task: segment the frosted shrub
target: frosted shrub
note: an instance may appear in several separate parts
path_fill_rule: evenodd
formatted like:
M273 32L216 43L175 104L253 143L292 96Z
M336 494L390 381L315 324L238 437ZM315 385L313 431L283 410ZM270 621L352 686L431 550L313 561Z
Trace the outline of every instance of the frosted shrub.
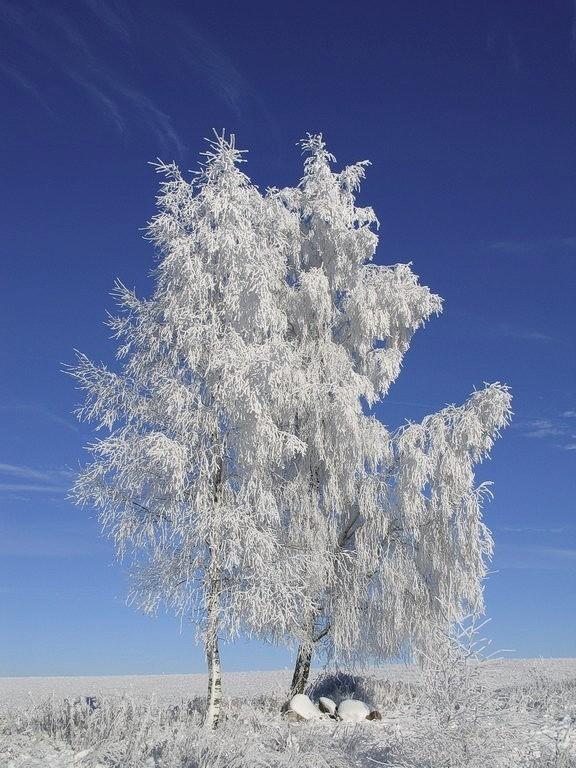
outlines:
M513 732L508 726L501 700L481 682L482 655L487 643L478 634L482 626L473 615L460 622L456 622L448 632L442 623L435 628L435 641L428 652L417 653L421 668L420 707L426 715L422 732L405 744L408 765L430 768L505 768L516 764L515 741Z
M344 699L356 699L367 704L373 709L377 705L375 692L376 684L375 680L341 671L335 672L328 672L320 675L308 689L307 693L313 701L317 701L320 697L327 697L331 699L338 705Z
M567 718L576 723L576 679L570 679L557 681L552 679L535 666L529 671L530 679L527 683L513 690L510 695L511 702L521 709L539 712L545 712L557 718Z
M420 695L416 685L402 681L391 681L384 679L380 679L373 675L347 673L341 670L329 671L319 675L307 689L307 693L314 702L322 696L332 699L336 704L345 699L357 699L380 711L384 715L391 709L413 705Z

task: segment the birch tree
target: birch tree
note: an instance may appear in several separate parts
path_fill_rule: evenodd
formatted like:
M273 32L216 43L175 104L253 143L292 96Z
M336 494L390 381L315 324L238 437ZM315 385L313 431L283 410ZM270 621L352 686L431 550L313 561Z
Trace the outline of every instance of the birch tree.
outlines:
M313 554L323 573L319 581L315 572L308 581L308 603L294 632L300 639L291 692L304 692L313 652L317 646L345 657L393 657L416 639L424 643L438 606L448 604L454 619L471 605L481 611L481 586L492 541L481 519L481 499L485 488L474 486L473 464L486 456L498 431L509 421L510 397L506 388L496 384L474 394L464 407L446 409L392 436L369 410L383 399L398 375L413 333L442 308L442 300L420 284L409 265L379 266L371 263L377 246L377 218L371 208L357 207L354 199L368 163L360 162L337 173L331 167L334 161L320 134L301 142L306 156L303 178L297 188L271 191L299 221L288 261L288 278L292 291L288 301L288 335L298 352L298 399L289 428L306 444L306 451L297 456L289 485L291 489L288 538Z
M281 533L282 511L277 492L277 475L307 448L299 438L278 425L285 423L285 396L293 369L291 344L287 341L286 290L286 209L271 197L263 197L239 168L242 158L233 141L221 137L212 142L201 170L189 184L174 165L158 164L157 170L165 176L158 199L158 212L147 229L159 255L152 296L142 300L118 282L115 292L121 312L109 322L118 343L118 364L111 369L95 364L82 354L72 372L86 396L78 417L92 421L108 434L90 445L91 461L78 477L74 490L78 502L96 505L103 526L115 541L120 556L131 554L134 578L132 596L145 610L154 611L161 601L196 623L203 637L209 674L206 724L212 727L218 723L221 695L219 639L234 637L242 629L280 635L293 627L308 596L294 593L300 571L297 550L283 550Z
M391 657L412 645L431 642L441 606L453 621L465 612L482 610L482 582L493 542L482 520L482 500L489 488L475 485L474 466L486 457L511 411L508 389L496 383L474 393L462 407L451 406L393 434L373 415L372 408L384 398L398 375L413 334L442 309L442 300L421 284L409 265L378 266L372 262L377 246L377 219L371 208L357 206L355 197L368 164L363 161L338 172L321 136L310 136L302 143L306 156L303 179L296 187L260 193L238 167L243 158L232 142L219 137L208 152L204 167L190 185L174 165L157 167L166 176L148 232L160 256L152 298L142 301L120 284L115 292L123 312L109 322L119 342L117 371L93 364L82 354L74 373L87 397L78 414L110 432L91 446L92 460L74 486L78 500L95 504L120 553L133 554L133 598L151 612L163 601L196 623L202 632L210 674L207 724L217 723L220 697L219 638L234 638L241 631L278 642L288 640L299 644L291 690L302 693L316 648L344 658Z

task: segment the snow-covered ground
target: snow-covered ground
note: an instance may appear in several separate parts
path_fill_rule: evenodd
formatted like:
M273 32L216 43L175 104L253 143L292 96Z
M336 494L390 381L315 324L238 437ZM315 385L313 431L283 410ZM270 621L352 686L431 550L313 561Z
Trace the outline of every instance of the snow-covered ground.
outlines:
M142 698L154 697L159 704L173 704L185 699L206 695L207 676L203 674L187 675L114 676L86 677L14 677L0 678L0 708L28 706L46 697L71 698L79 696L110 696L127 695ZM554 681L576 678L576 658L532 659L487 661L482 664L482 682L489 687L516 686L528 683L536 670ZM252 698L267 694L274 694L288 691L292 670L223 673L224 695L228 697ZM358 674L395 682L416 682L419 676L415 667L402 664L390 664L383 667L359 671Z
M193 700L205 694L205 675L47 678L0 678L0 768L137 768L258 768L262 766L300 768L399 766L437 768L521 766L525 768L565 768L576 765L576 659L486 661L479 666L479 680L485 692L479 697L471 690L456 707L456 717L447 724L434 713L434 707L446 708L441 696L459 696L458 687L441 691L436 704L422 693L417 670L400 664L363 671L359 692L364 692L382 713L383 721L354 724L332 722L286 723L278 712L288 690L290 671L228 673L224 678L226 704L224 721L217 734L205 733L200 726L199 703ZM103 704L96 715L74 709L73 699L97 696Z

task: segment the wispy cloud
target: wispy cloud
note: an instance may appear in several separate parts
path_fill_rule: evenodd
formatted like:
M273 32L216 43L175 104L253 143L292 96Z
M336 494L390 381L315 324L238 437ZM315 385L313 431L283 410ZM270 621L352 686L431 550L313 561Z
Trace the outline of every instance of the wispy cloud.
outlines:
M494 328L496 332L503 336L525 341L542 342L548 343L550 342L555 343L559 340L551 336L540 331L532 329L525 329L506 324L495 324Z
M576 412L572 410L566 410L559 415L554 417L537 418L529 419L517 419L514 425L517 429L521 430L524 436L531 439L548 440L556 447L565 450L576 450L576 424L574 420Z
M489 246L491 250L505 254L516 255L523 255L527 256L534 255L545 254L551 250L558 250L576 253L576 236L568 236L564 237L537 239L511 239L493 242Z
M0 555L6 557L68 557L98 555L110 550L103 540L97 538L91 539L82 538L77 534L69 532L63 535L61 531L58 536L34 536L31 531L26 536L20 535L16 536L4 535L0 538Z
M202 33L197 29L189 27L183 31L178 44L178 50L180 59L186 68L202 74L207 80L211 87L237 116L241 116L246 107L248 102L259 99L248 82L235 66L229 57Z
M71 17L54 7L32 2L27 6L16 7L5 0L0 0L0 19L6 31L12 35L25 50L31 50L39 61L44 61L57 71L61 77L70 81L94 104L107 116L121 133L125 133L129 124L133 123L135 118L146 125L156 136L163 151L171 149L182 155L184 145L174 127L171 119L135 81L122 66L113 66L114 56L106 56L107 49L94 43L94 35L89 37ZM20 85L37 97L42 90L29 72L25 75L13 67L12 80L18 82L15 76L20 75L21 79ZM91 3L102 15L105 3ZM113 15L111 11L105 16L109 26ZM41 72L36 71L36 77L41 78ZM116 24L115 31L119 32L120 28Z
M170 43L164 63L170 66L172 59L176 62L182 74L196 76L201 75L211 88L237 116L241 116L250 102L257 102L261 110L265 111L264 105L253 87L236 66L230 56L196 23L192 23L176 13L159 12L154 14L154 33L156 38L166 36ZM148 39L146 25L137 25L137 14L132 12L129 3L124 3L121 7L106 0L83 0L86 5L108 30L120 40L137 47L140 41L147 46L153 42Z
M67 493L70 486L73 472L63 469L42 469L21 465L0 462L0 493L41 493L47 495L61 495Z
M576 562L576 549L551 546L526 546L502 545L496 548L496 567L506 569L535 570L573 570Z
M23 478L29 480L40 480L48 483L52 483L60 481L64 478L69 479L73 474L68 470L57 469L55 470L39 470L26 466L9 464L0 462L0 474L8 474L14 477Z
M108 119L119 133L126 135L137 125L144 125L157 139L160 151L183 154L185 148L166 103L181 103L183 94L193 95L195 85L204 84L226 104L237 119L254 110L267 125L269 134L276 136L279 130L262 99L225 50L195 22L189 9L185 14L174 8L168 13L158 0L143 7L129 0L119 3L108 0L85 0L68 6L57 2L48 5L38 0L0 0L0 26L12 41L13 61L9 70L0 69L0 75L39 101L44 101L42 79L47 69L72 84ZM161 86L152 88L149 83L160 82Z
M0 75L3 75L5 79L9 80L19 88L23 90L33 97L53 118L55 114L42 95L40 90L30 77L25 72L16 69L10 66L4 61L0 60Z
M560 535L572 532L576 532L576 526L563 525L559 526L541 526L519 525L504 525L502 526L495 526L494 530L507 533L527 534Z
M557 559L561 561L565 560L572 561L576 561L576 548L571 548L549 547L544 546L533 549L537 553Z
M0 492L15 493L27 493L60 494L65 493L67 489L64 487L59 487L47 485L40 485L16 483L8 483L0 482Z
M86 5L94 15L108 27L111 32L126 42L129 42L132 36L131 30L134 25L134 18L126 2L120 7L112 5L104 0L84 0Z
M0 413L8 413L26 415L56 424L70 431L76 432L80 431L79 427L72 419L60 415L41 403L11 403L0 405Z
M460 312L452 310L451 314L453 318L458 320L455 329L457 333L470 337L508 339L535 345L558 345L562 347L572 346L566 340L529 325L522 325L522 317L514 322L499 322L487 316L482 316L461 311Z
M540 438L551 437L563 434L563 428L548 419L538 419L530 421L527 432L525 430L525 436L531 438Z

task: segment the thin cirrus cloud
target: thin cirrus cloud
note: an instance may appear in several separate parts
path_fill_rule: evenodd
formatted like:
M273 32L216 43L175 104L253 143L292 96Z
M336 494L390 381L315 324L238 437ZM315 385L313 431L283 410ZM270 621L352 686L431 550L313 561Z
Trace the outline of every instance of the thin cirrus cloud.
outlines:
M541 438L552 437L564 434L564 427L556 423L549 419L536 419L529 422L527 431L525 432L525 436L531 438Z
M567 342L562 339L544 332L537 328L524 326L519 323L496 322L491 318L474 315L464 312L459 313L461 321L458 325L459 332L468 336L507 338L513 340L538 344L553 344L566 346ZM453 317L457 317L456 313L452 312Z
M526 534L562 535L576 531L576 527L567 525L555 526L542 526L520 525L504 525L500 526L496 526L495 530L505 533Z
M129 3L125 3L121 8L103 0L84 0L88 8L112 34L125 43L130 43L134 49L154 48L158 32L170 42L163 63L166 68L173 71L175 81L185 76L188 82L199 79L207 83L210 88L226 105L237 118L242 118L247 110L254 109L267 125L272 135L278 140L279 128L264 101L253 86L239 70L229 55L196 25L176 13L166 14L159 6L154 14L153 34L155 39L150 38L150 29L136 22L136 13L132 12Z
M576 411L571 409L563 412L558 416L554 417L527 419L518 420L516 424L517 428L521 430L524 437L541 440L549 440L553 446L568 451L576 450Z
M69 470L61 469L42 469L8 463L0 462L0 493L39 493L47 495L61 495L68 492L72 475Z
M550 342L555 343L558 341L556 338L537 330L517 327L506 324L495 324L494 329L496 334L523 341L528 341L550 343Z
M21 67L28 66L30 71L25 72L12 65L12 81L18 76L23 84L28 84L27 91L38 95L42 89L40 85L41 73L39 66L32 66L30 62L44 63L63 80L71 81L91 101L103 111L121 133L125 132L129 123L136 118L143 121L156 136L164 149L171 147L181 154L184 145L178 136L168 115L161 109L117 67L113 68L105 62L106 48L94 46L76 21L54 8L33 2L16 6L3 0L0 4L0 20L5 31L23 52L20 58Z
M25 91L37 101L50 115L54 117L54 113L42 95L39 89L30 78L25 75L22 71L19 71L10 66L4 61L0 60L0 76L11 82L19 88Z
M86 539L70 532L57 537L39 536L29 532L27 536L3 536L0 540L0 555L7 557L52 557L56 558L97 555L107 551L105 544L98 540Z
M10 414L19 418L26 417L32 418L36 420L40 419L44 422L49 422L65 429L76 433L80 432L79 426L70 418L63 417L44 405L39 403L14 403L10 404L5 404L0 406L0 414Z
M237 116L241 115L245 100L258 100L258 95L236 67L230 57L209 39L207 35L178 16L163 13L157 15L155 22L155 33L161 27L170 41L170 54L179 67L193 75L201 73L214 92L218 94ZM92 13L112 34L136 47L139 41L145 45L149 43L145 26L139 28L128 3L124 4L121 8L103 0L83 0Z
M246 108L255 108L276 134L277 129L263 102L226 53L195 25L175 12L168 13L160 7L135 8L129 1L121 5L103 0L84 0L66 8L31 0L16 4L15 0L0 0L0 27L11 42L10 55L11 63L0 68L0 77L23 90L48 109L52 109L41 85L45 69L57 74L58 78L51 81L51 95L55 102L55 82L72 84L125 136L135 124L144 125L156 138L163 151L175 151L180 157L186 149L170 115L151 93L148 84L161 73L165 84L162 93L167 98L177 96L180 103L182 93L191 93L190 83L200 79L223 101L236 117L240 117ZM162 72L158 68L158 59L153 57L158 48L162 49Z
M118 6L103 0L83 0L86 6L112 33L127 42L131 40L132 34L132 30L135 24L135 20L128 3Z
M572 571L576 562L576 549L551 546L534 546L530 547L510 545L501 545L496 552L496 569L545 570L565 570Z
M506 254L515 255L536 256L540 254L544 255L553 250L576 253L576 236L567 236L563 237L538 239L511 239L494 242L490 244L490 250Z

